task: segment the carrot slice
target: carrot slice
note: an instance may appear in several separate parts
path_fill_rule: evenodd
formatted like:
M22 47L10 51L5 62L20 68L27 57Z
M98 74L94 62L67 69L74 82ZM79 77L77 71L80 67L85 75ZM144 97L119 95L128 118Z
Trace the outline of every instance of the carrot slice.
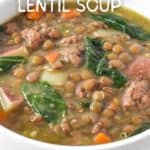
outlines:
M44 12L43 12L41 8L40 10L40 7L38 12L36 11L36 7L33 7L33 11L35 12L30 12L26 13L27 20L28 19L33 20L33 21L41 19L41 18L44 14Z
M0 123L6 119L8 115L8 113L1 111L0 112Z
M51 52L46 56L46 58L49 63L53 63L57 61L56 60L59 58L60 54L59 51L56 50Z
M94 143L98 144L102 144L109 143L113 140L105 133L101 132L97 134L94 138Z
M80 12L79 12L74 9L71 9L67 12L65 12L61 13L61 18L66 20L71 19L76 17L80 17L81 16Z

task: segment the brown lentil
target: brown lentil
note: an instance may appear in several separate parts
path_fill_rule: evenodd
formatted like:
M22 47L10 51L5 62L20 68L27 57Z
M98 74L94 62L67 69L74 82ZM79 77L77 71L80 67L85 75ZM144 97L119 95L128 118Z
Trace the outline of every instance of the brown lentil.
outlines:
M78 26L75 28L75 33L79 34L83 34L84 31L85 33L86 28L82 25Z
M84 81L83 82L83 87L86 91L90 91L94 90L97 85L97 80L95 79L89 79Z
M105 109L103 112L103 116L105 117L112 118L114 115L114 111L110 109Z
M112 51L113 47L112 43L108 42L105 42L103 45L103 47L105 50Z
M79 73L78 72L74 72L69 74L69 79L73 80L74 81L80 81L81 78Z
M131 45L129 49L131 54L136 55L140 53L142 49L141 45L140 45L136 43L136 44Z
M76 119L72 119L70 123L70 124L72 127L72 128L76 129L81 127L82 125L82 124L81 120L74 118Z
M107 55L109 56L107 56L109 60L117 59L118 56L113 52L112 52Z
M60 61L58 61L56 62L52 65L53 70L54 69L62 69L64 66L62 62Z
M66 92L73 92L75 88L75 83L72 81L67 81L64 86Z
M102 101L105 97L105 95L103 91L94 91L92 94L92 100L95 101Z
M38 81L40 74L39 76L39 72L31 72L27 74L26 79L28 82L34 82Z
M22 67L18 67L20 68L15 68L17 69L13 70L13 75L18 78L23 78L26 74L26 70Z
M131 117L131 122L135 125L140 125L142 122L143 121L142 116L138 115L133 115L135 116Z
M90 106L90 110L93 112L97 113L101 112L102 108L102 106L100 102L96 101L92 101L91 105Z
M61 37L61 33L55 28L50 28L50 33L49 31L48 36L52 39L59 39Z
M124 49L122 45L118 44L117 44L113 46L113 52L117 54L119 54L124 51Z
M36 55L32 57L32 64L35 65L40 65L44 63L44 58L45 57Z
M50 40L46 40L43 45L43 47L45 50L49 50L53 48L54 48L54 43Z
M111 60L109 63L110 66L115 68L119 70L121 70L125 68L125 65L119 60Z
M134 130L134 126L129 124L127 126L126 124L123 128L123 131L127 133L132 133Z
M126 64L130 62L132 59L132 57L130 56L131 55L126 52L124 52L119 55L119 59L124 63Z
M80 72L81 79L85 80L89 79L93 77L93 73L92 75L91 71L87 70L81 70L81 74Z
M63 132L68 133L72 130L71 129L68 123L67 122L63 122L60 124L60 128L61 128Z
M17 44L21 43L21 36L16 36L14 39L14 43Z
M111 127L113 123L111 119L106 117L102 117L100 120L102 124L102 127L107 129Z
M102 86L111 86L113 83L112 79L106 76L101 76L99 79L100 84L102 84Z

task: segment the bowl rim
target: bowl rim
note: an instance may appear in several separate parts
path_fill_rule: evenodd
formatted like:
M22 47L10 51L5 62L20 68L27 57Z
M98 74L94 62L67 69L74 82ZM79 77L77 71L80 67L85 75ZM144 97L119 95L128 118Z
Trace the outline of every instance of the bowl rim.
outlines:
M40 148L46 148L44 149L52 148L62 150L71 150L69 149L75 150L79 149L80 150L85 150L85 147L88 150L108 150L110 148L116 148L121 146L124 145L132 144L137 142L150 136L150 129L147 130L137 135L119 141L115 141L111 143L105 144L92 145L78 146L68 145L64 145L48 143L40 141L26 137L11 130L1 125L0 126L0 133L2 130L2 133L7 135L8 137L10 136L17 140L19 142L23 142L27 143L31 145L35 145Z

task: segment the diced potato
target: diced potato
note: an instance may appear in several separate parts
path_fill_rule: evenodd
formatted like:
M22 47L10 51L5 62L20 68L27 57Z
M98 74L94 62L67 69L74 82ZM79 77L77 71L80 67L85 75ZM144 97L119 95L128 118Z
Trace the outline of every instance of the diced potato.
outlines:
M66 72L58 71L44 71L41 77L41 81L45 81L54 86L60 86L64 85L65 81L66 83L67 77L67 73Z

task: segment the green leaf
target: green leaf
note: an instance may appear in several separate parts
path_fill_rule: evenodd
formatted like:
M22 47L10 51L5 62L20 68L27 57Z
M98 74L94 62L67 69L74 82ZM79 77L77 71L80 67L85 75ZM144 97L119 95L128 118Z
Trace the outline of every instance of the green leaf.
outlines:
M85 55L86 59L86 66L91 70L96 73L97 64L98 64L100 59L103 58L105 53L103 49L101 49L102 43L101 41L96 39L92 39L88 37L86 37L84 41L84 43L86 51Z
M110 13L106 13L104 14L99 14L101 15L95 14L91 14L92 18L95 20L104 22L106 24L116 30L118 30L125 33L129 34L131 37L136 38L140 40L145 40L150 39L150 33L148 33L145 31L140 27L136 25L130 23L124 18L120 16Z
M111 69L112 68L108 68L108 64L106 58L102 58L99 63L97 67L96 73L98 73L96 74L100 76L104 75L112 78L114 83L114 85L116 88L120 88L124 86L126 84L127 80L127 79L122 73L117 70L113 68Z
M121 88L122 87L126 84L127 80L127 79L122 73L115 69L111 69L111 78L112 78L114 82L114 86L117 88Z
M150 129L150 122L145 122L147 123L144 123L140 126L142 127L140 127L134 131L131 135L132 136L139 134L149 129Z
M124 86L127 81L126 77L120 72L115 69L109 68L108 63L108 61L106 57L106 53L102 48L102 43L99 39L99 42L89 38L86 38L84 44L85 42L85 46L86 64L87 68L88 68L94 72L97 76L102 76L104 75L112 78L114 82L114 86L117 88L120 88Z
M67 108L65 103L63 99L59 93L46 82L41 82L39 83L32 84L28 83L25 83L23 86L22 91L26 101L27 101L28 105L32 107L35 113L37 113L43 117L48 123L56 123L60 122L64 115L65 115Z
M108 63L106 58L104 58L106 57L102 58L99 62L97 66L96 73L98 76L107 75L105 76L110 76L111 74L111 72L109 68L108 67Z
M6 56L4 57L0 57L0 72L6 72L7 71L17 64L24 63L26 62L26 59L24 57L18 56Z

